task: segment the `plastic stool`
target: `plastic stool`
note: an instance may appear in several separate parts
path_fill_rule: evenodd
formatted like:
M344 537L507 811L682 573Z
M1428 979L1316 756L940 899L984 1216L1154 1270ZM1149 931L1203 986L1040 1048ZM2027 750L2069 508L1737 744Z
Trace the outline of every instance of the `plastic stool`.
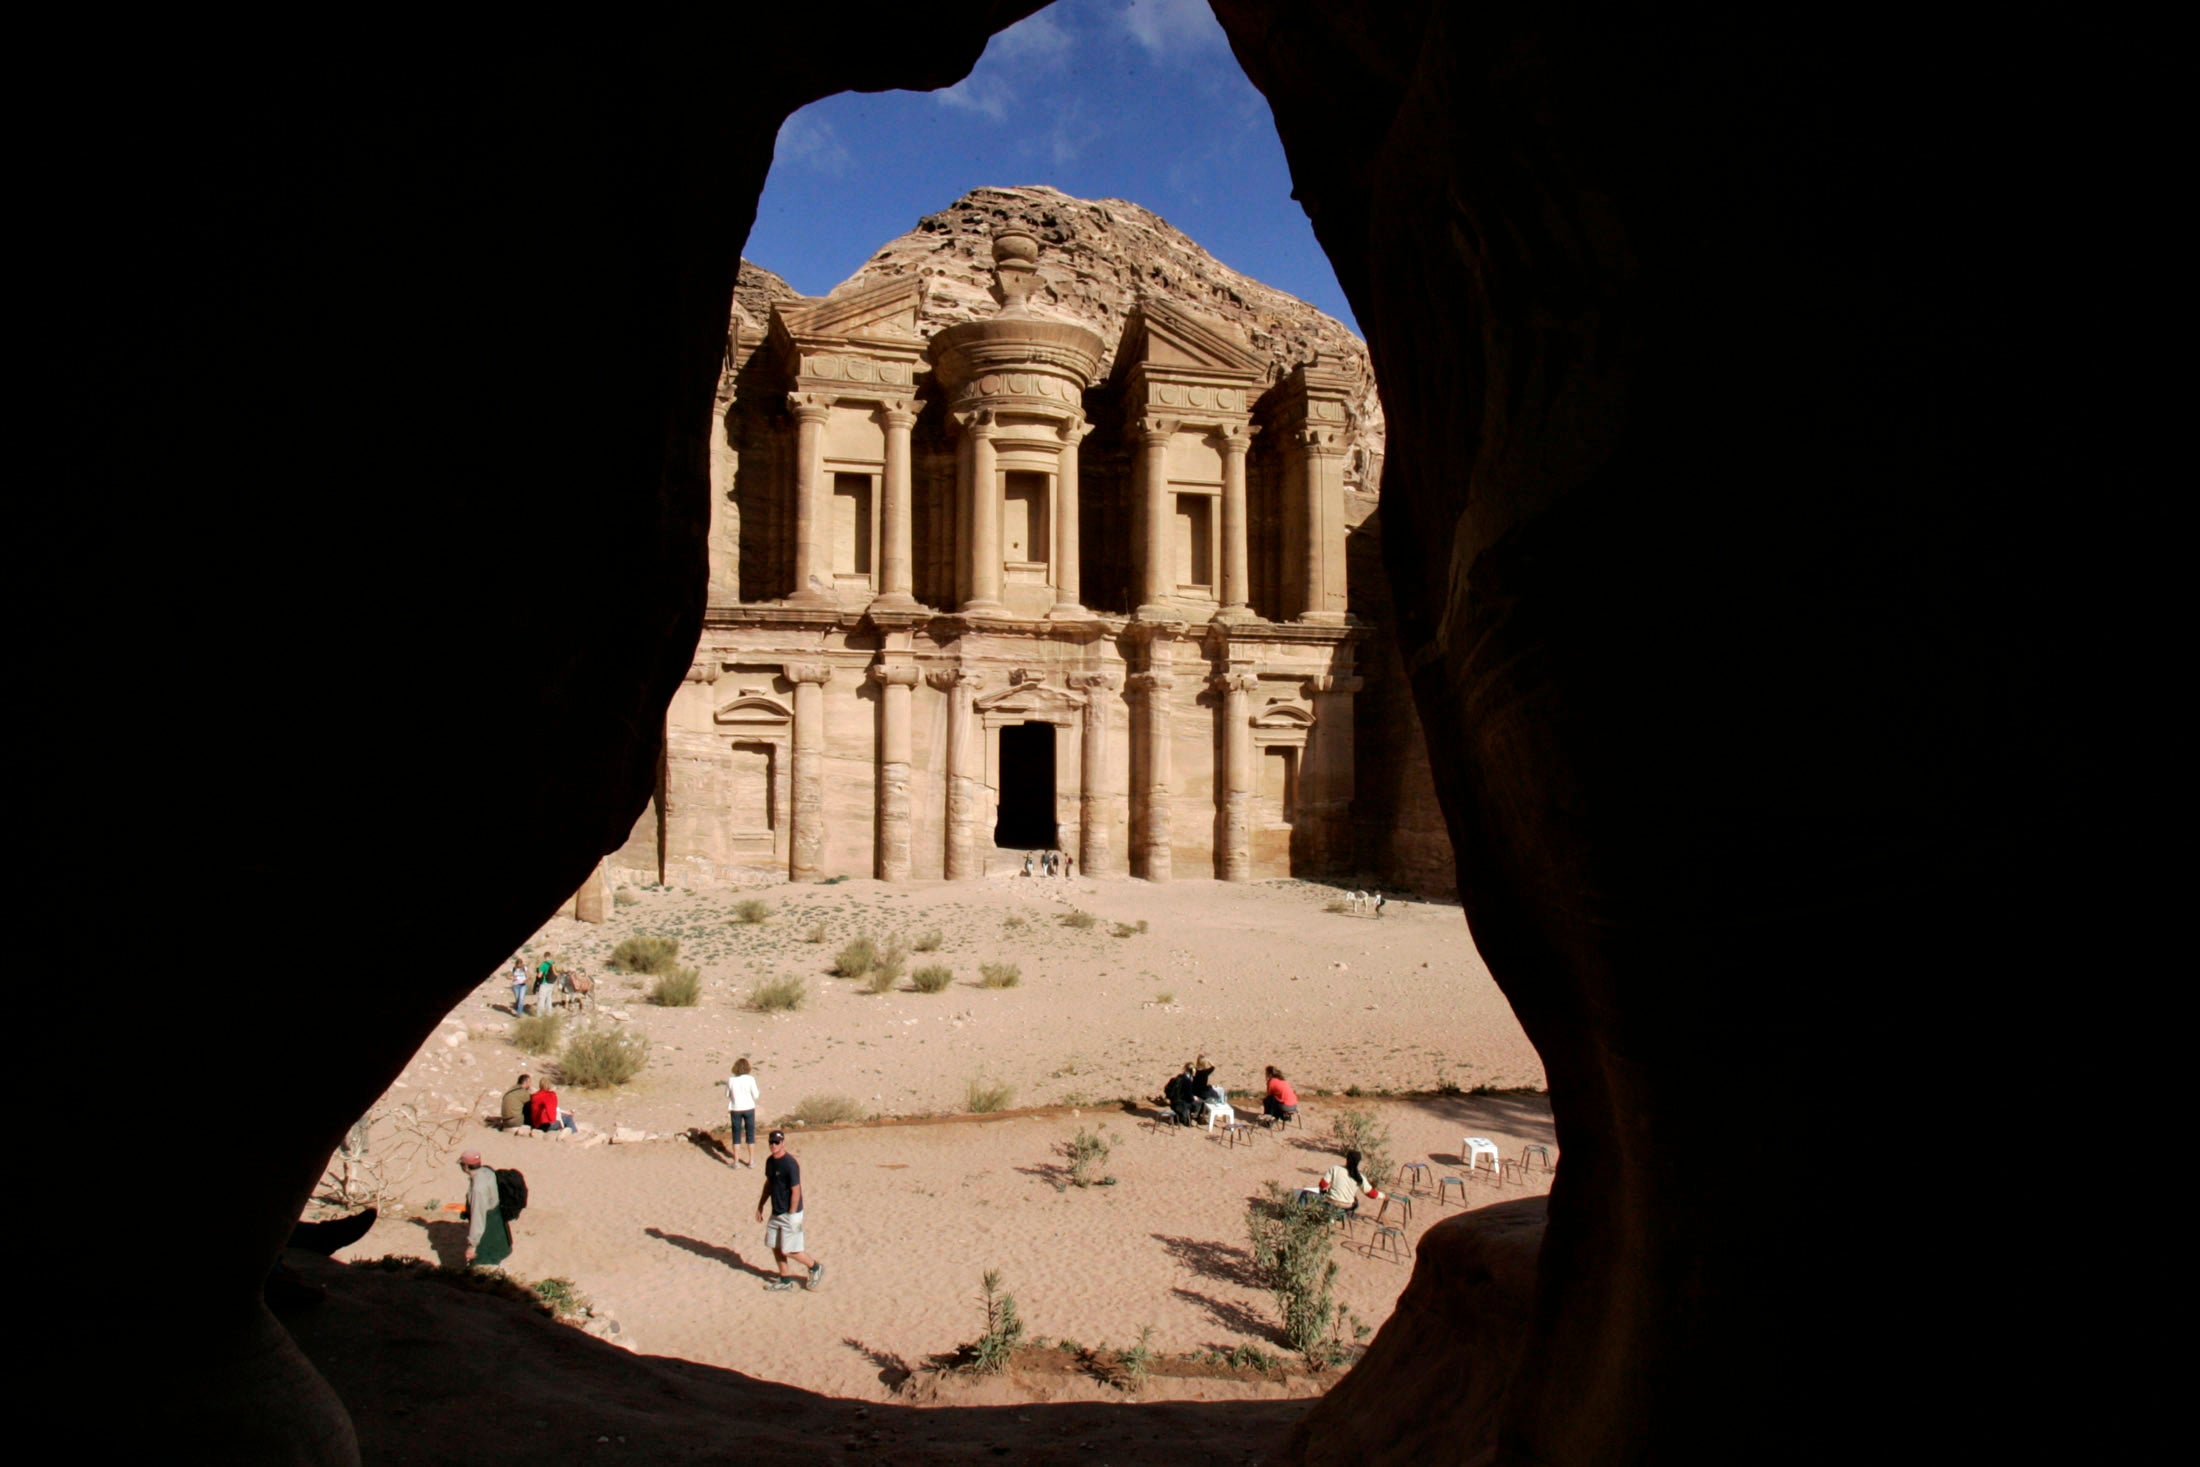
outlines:
M1393 1192L1384 1195L1376 1217L1378 1225L1383 1222L1389 1206L1395 1201L1401 1206L1404 1221L1410 1225L1413 1217L1413 1200L1410 1195Z
M1400 1177L1408 1173L1412 1174L1408 1181L1408 1192L1417 1192L1420 1185L1426 1184L1430 1170L1430 1164L1426 1162L1407 1162L1401 1164L1397 1170Z
M1524 1174L1527 1169L1528 1159L1532 1153L1541 1157L1541 1169L1547 1171L1551 1170L1550 1151L1546 1145L1530 1143L1523 1146L1519 1164Z
M1403 1228L1395 1226L1378 1225L1368 1247L1368 1255L1371 1259L1379 1248L1385 1251L1398 1261L1403 1262L1408 1248Z
M1441 1205L1446 1196L1445 1188L1451 1185L1459 1186L1461 1193L1461 1204L1464 1206L1468 1204L1466 1181L1463 1177L1455 1175L1444 1175L1438 1179L1438 1200Z
M1510 1158L1501 1158L1499 1165L1499 1185L1509 1179L1516 1179L1525 1184L1525 1176L1520 1162Z

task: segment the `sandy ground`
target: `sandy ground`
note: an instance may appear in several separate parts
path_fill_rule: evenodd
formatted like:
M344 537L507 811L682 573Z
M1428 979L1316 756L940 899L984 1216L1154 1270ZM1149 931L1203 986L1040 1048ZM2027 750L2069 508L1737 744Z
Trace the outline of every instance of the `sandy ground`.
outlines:
M706 982L699 1007L660 1009L643 1000L644 981L607 974L600 1021L641 1028L654 1046L648 1070L617 1092L564 1091L565 1104L591 1128L645 1130L663 1139L623 1145L505 1137L474 1122L521 1069L542 1068L508 1043L510 988L495 974L449 1017L384 1100L452 1121L453 1143L419 1157L371 1234L339 1258L406 1254L458 1262L464 1229L441 1205L462 1194L456 1151L476 1145L492 1165L523 1167L533 1193L508 1270L517 1278L570 1278L630 1345L827 1393L881 1399L909 1372L980 1333L979 1276L998 1268L1034 1337L1120 1347L1152 1325L1154 1348L1169 1354L1252 1342L1277 1351L1274 1305L1250 1275L1243 1210L1265 1181L1305 1184L1336 1159L1323 1141L1339 1108L1365 1107L1391 1128L1394 1156L1456 1175L1462 1135L1490 1136L1510 1158L1550 1134L1540 1063L1481 963L1457 907L1393 903L1381 920L1324 912L1335 891L1310 884L1029 880L1005 875L982 883L635 891L600 928L555 919L527 949L600 976L612 945L634 933L677 937ZM808 1192L809 1244L828 1270L818 1292L768 1293L760 1285L773 1266L755 1212L763 1170L732 1167L717 1147L678 1134L726 1120L721 1080L741 1054L756 1068L766 1123L818 1095L850 1096L878 1122L790 1131ZM1258 1095L1262 1065L1275 1062L1301 1089L1308 1125L1242 1142L1152 1128L1124 1102L1152 1096L1177 1065L1203 1051L1232 1095ZM936 955L958 974L946 992L872 994L827 974L838 944L859 933L911 940L934 929L944 938ZM1339 1297L1370 1326L1388 1317L1411 1264L1374 1251L1365 1225L1339 1253ZM1511 1183L1481 1178L1416 1199L1407 1242L1442 1215L1547 1189L1546 1172ZM1108 1139L1113 1187L1063 1187L1061 1147L1082 1127ZM807 980L810 1002L794 1014L759 1014L742 1006L751 985L787 973ZM1011 1086L1021 1113L953 1119L979 1076ZM1156 1394L1214 1398L1319 1387L1190 1380L1156 1385ZM1106 1392L1091 1379L1070 1375L1023 1383L1038 1398ZM1023 982L1003 991L975 986L983 962L1017 964ZM761 927L732 921L734 903L757 896L774 909ZM1347 1086L1419 1095L1346 1099ZM1083 931L1059 920L1075 909L1100 919Z

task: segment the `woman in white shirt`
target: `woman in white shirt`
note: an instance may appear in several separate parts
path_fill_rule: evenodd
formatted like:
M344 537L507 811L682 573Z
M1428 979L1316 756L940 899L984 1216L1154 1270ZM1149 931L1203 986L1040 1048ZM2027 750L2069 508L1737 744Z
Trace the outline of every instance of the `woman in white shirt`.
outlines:
M756 1136L756 1111L760 1092L747 1057L741 1057L735 1062L731 1076L726 1082L731 1126L731 1141L737 1165L754 1168L754 1153ZM745 1159L740 1152L744 1145L748 1149Z

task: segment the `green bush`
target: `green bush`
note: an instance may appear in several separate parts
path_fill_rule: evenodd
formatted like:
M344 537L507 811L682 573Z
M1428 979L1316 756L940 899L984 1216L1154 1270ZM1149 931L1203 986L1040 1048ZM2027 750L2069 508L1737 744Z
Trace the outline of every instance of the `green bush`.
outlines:
M877 963L879 952L875 942L870 936L859 936L842 946L836 956L833 970L836 975L847 978L862 977L869 973Z
M558 1069L564 1084L587 1089L607 1088L631 1081L646 1066L650 1046L646 1037L637 1031L609 1024L590 1024L573 1033L558 1061Z
M767 921L771 910L768 903L759 899L746 899L737 903L734 909L735 920L742 925L758 925Z
M928 931L917 938L914 945L916 952L927 953L936 951L942 946L944 938L941 931L934 929Z
M1091 914L1078 909L1062 915L1059 920L1063 926L1078 930L1088 930L1096 924L1096 918Z
M952 969L944 965L933 964L919 968L912 976L912 982L918 992L937 993L946 989L954 979Z
M1391 1150L1392 1140L1389 1129L1370 1112L1355 1108L1337 1108L1330 1113L1329 1146L1340 1154L1354 1149L1362 1153L1361 1174L1376 1185L1384 1185L1393 1173Z
M798 975L783 975L778 978L761 982L752 989L747 1001L749 1008L761 1012L789 1012L801 1009L807 1001L807 991L805 981Z
M1026 919L1020 915L1011 915L1003 922L1004 930L1014 931L1024 929L1027 924Z
M590 1300L571 1280L559 1276L538 1281L532 1286L536 1295L560 1318L584 1316L590 1312Z
M874 977L883 973L889 983L899 980L906 970L908 953L906 947L897 939L880 951L874 962L871 972Z
M638 899L627 887L620 887L614 892L613 901L615 906L623 907L637 905Z
M863 985L866 992L876 995L887 993L893 989L898 978L898 971L890 972L882 967L875 967L865 979Z
M1247 1224L1257 1273L1276 1300L1287 1340L1317 1371L1332 1363L1342 1316L1333 1294L1338 1267L1330 1257L1336 1216L1326 1202L1298 1205L1293 1194L1268 1181L1265 1196L1248 1203Z
M552 1013L548 1014L523 1016L514 1024L513 1043L523 1052L533 1054L553 1054L556 1050L563 1032L564 1015Z
M1003 1082L990 1081L982 1076L973 1076L966 1085L966 1107L969 1112L982 1114L998 1112L1009 1107L1014 1095L1013 1087Z
M1148 929L1149 924L1144 918L1134 924L1124 923L1117 923L1112 933L1115 937L1122 938L1144 934Z
M1161 991L1156 993L1155 1000L1157 1004L1164 1006L1174 1005L1174 994L1170 991Z
M980 1338L969 1347L969 1368L978 1373L993 1374L1005 1368L1025 1333L1013 1296L1001 1291L999 1270L988 1269L982 1276L982 1299L986 1328Z
M1081 1187L1093 1185L1097 1179L1091 1175L1092 1169L1105 1162L1111 1153L1111 1147L1104 1137L1096 1132L1080 1128L1071 1141L1063 1144L1062 1153L1068 1162L1071 1181Z
M1018 986L1021 978L1019 965L1004 963L988 963L981 965L981 986L990 989L1003 989Z
M789 1118L807 1125L825 1125L846 1123L862 1119L866 1113L857 1101L847 1096L829 1094L803 1097Z
M698 970L694 968L674 967L658 977L649 990L648 1000L657 1006L676 1007L689 1007L698 1005L701 995L701 984Z
M678 939L655 936L634 936L622 940L613 950L609 959L609 966L626 972L651 975L665 973L673 968L679 949Z
M805 933L804 940L812 944L822 944L827 941L827 928L825 923L819 921Z
M1117 1365L1122 1388L1133 1393L1140 1391L1147 1382L1155 1355L1150 1343L1155 1327L1149 1324L1142 1327L1137 1345L1117 1353Z
M1333 899L1326 903L1323 909L1326 914L1346 914L1350 909L1350 905L1345 899Z

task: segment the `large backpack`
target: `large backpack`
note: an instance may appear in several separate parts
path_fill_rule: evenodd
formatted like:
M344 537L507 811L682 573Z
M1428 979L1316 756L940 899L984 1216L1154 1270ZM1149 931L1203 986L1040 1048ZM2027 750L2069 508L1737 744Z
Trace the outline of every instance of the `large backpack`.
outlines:
M517 1218L528 1205L529 1196L527 1183L523 1173L516 1169L500 1168L495 1170L498 1193L498 1209L507 1224Z

